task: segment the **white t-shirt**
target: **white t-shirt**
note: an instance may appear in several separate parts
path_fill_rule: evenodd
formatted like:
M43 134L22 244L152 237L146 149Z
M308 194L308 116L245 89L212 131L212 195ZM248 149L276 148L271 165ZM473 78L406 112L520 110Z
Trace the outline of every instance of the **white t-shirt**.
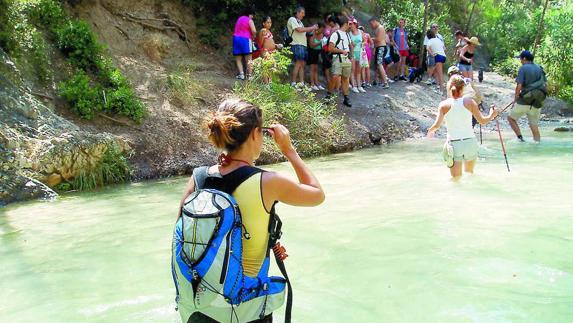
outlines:
M443 37L440 33L436 34L436 38L440 39L443 43L444 41ZM423 43L424 47L425 45L426 47L429 40L427 36L425 36Z
M330 43L334 43L336 47L337 48L341 50L348 51L350 50L350 38L347 33L338 30L330 36ZM339 45L336 45L337 41Z
M446 56L446 54L444 48L444 44L440 39L436 38L432 38L431 40L430 38L427 44L427 47L430 48L433 54L437 54L439 55Z
M292 41L291 45L302 45L306 47L307 46L307 42L306 33L304 32L297 32L295 29L299 27L304 27L303 23L300 21L295 17L290 17L287 23L287 28L290 36L292 34L293 41Z

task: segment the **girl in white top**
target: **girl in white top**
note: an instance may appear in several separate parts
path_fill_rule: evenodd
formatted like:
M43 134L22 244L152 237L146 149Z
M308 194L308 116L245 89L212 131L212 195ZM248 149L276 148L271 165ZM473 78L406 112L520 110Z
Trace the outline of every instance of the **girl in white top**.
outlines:
M487 116L482 115L475 101L471 98L467 97L463 97L465 83L461 76L455 75L449 79L447 87L451 94L451 98L445 100L440 103L438 115L436 120L432 126L428 129L428 137L432 137L445 119L447 128L447 139L453 148L453 165L450 169L451 176L455 179L462 175L462 162L464 162L464 170L468 173L473 173L474 167L477 159L478 145L472 126L472 114L481 125L486 124L497 116L497 110L493 104Z

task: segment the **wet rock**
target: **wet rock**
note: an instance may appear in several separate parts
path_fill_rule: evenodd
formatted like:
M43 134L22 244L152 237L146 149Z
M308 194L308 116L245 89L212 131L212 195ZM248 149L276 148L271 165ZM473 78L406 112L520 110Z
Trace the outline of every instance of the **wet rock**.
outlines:
M554 131L559 132L568 132L573 131L573 127L556 127L554 130Z

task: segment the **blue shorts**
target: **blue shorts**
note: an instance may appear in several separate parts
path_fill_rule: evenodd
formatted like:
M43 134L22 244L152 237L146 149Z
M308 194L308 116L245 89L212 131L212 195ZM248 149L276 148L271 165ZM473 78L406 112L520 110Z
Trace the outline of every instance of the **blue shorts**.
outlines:
M308 57L307 47L302 45L292 45L291 48L291 50L294 55L294 60L297 61L305 61L309 58Z
M252 54L252 40L248 38L236 36L233 36L233 55L237 56L242 55L247 55Z
M446 56L441 55L437 54L434 58L436 63L445 63L446 61Z
M433 56L429 55L427 57L427 65L428 67L432 67L435 66L435 58Z
M472 65L469 65L458 63L458 67L461 72L468 72L473 71Z

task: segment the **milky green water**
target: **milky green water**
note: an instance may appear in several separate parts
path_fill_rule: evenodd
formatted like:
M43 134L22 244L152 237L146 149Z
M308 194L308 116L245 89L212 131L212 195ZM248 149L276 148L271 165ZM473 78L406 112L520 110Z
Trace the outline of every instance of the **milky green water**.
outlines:
M296 322L572 322L573 316L573 134L557 134L545 131L543 144L508 142L511 173L507 173L495 134L489 134L481 149L476 174L457 183L449 182L449 172L440 160L441 140L420 140L317 159L308 162L326 189L327 201L319 207L308 209L280 206L278 210L284 222L284 242L290 255L286 262L294 287L294 317ZM0 209L0 322L177 322L178 316L174 309L174 291L170 271L170 243L177 205L187 179L179 178L149 183L138 183L97 192L64 196L55 202L33 202ZM288 165L275 165L267 169L289 171ZM281 322L282 310L274 316Z

